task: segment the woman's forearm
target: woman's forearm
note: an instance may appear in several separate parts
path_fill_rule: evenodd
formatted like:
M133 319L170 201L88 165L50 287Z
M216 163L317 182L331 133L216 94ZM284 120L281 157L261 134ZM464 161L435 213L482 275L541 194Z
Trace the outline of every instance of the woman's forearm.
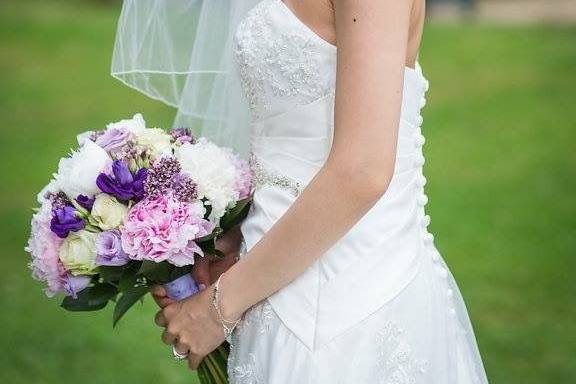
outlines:
M230 318L238 317L246 309L285 286L301 274L346 233L373 205L386 189L394 164L389 164L381 169L380 176L372 175L349 166L338 166L334 164L328 164L323 167L297 200L283 216L251 250L249 256L239 262L227 272L221 283L223 293L221 305L223 312Z

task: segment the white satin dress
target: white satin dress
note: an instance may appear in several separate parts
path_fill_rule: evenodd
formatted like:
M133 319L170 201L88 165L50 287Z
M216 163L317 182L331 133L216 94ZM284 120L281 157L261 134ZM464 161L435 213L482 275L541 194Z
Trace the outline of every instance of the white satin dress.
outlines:
M301 276L269 298L248 311L233 335L229 366L229 379L231 384L465 384L488 383L466 309L452 276L434 245L434 237L426 230L431 218L424 213L427 200L424 190L426 179L422 174L424 137L421 132L422 118L419 112L424 105L428 83L418 67L405 70L403 102L394 177L385 195L351 230ZM252 114L252 167L256 182L254 204L242 228L246 249L250 249L286 211L324 163L332 143L336 64L336 47L323 40L298 19L281 0L262 0L241 22L235 36L235 54L242 83Z

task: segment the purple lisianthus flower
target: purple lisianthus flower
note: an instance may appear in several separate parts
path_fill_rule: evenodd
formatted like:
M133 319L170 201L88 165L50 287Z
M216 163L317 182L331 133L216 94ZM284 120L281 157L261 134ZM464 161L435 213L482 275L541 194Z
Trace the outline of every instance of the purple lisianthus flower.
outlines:
M148 170L144 168L139 169L133 176L126 163L120 160L115 160L112 165L112 175L108 175L102 172L97 178L96 183L100 190L114 196L123 201L133 200L140 201L144 196L144 182L146 179Z
M121 241L121 233L117 230L113 230L100 233L97 238L96 243L96 251L97 255L96 260L96 265L107 266L121 266L127 264L129 261L128 255L123 251Z
M95 201L95 198L89 198L88 196L82 195L78 195L77 199L76 197L76 202L81 206L86 209L86 210L91 211Z
M91 277L87 276L75 276L71 274L68 274L63 277L63 291L66 296L72 296L73 298L77 298L77 294L87 287L91 281Z
M77 212L74 207L68 206L63 206L65 207L58 208L53 211L53 215L50 223L50 227L51 231L55 233L58 237L62 238L66 238L70 232L75 232L80 230L85 227L85 223L83 219L77 216Z
M119 149L126 145L129 141L131 139L132 135L128 130L119 128L110 128L105 131L99 136L97 137L95 141L97 145L109 152Z

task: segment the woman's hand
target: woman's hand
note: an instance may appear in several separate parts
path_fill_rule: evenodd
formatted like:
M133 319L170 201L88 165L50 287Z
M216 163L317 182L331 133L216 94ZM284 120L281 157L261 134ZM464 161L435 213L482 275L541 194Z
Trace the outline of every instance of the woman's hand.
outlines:
M158 326L166 328L161 339L166 345L174 345L176 352L184 355L188 354L188 361L190 369L196 369L204 357L218 347L225 339L224 332L211 301L212 288L205 290L185 300L171 303L157 313L155 321Z
M221 237L216 240L216 248L224 254L224 258L219 258L211 256L200 258L193 266L192 276L199 286L201 290L215 282L221 274L228 270L238 259L242 238L242 234L238 225L227 232Z
M199 287L201 291L211 284L215 282L221 274L227 271L238 260L240 247L242 236L239 225L224 234L221 238L217 239L216 244L216 248L224 254L224 258L218 258L208 255L202 258L198 258L193 266L192 275ZM160 308L164 308L175 302L167 296L166 290L161 286L156 286L151 289L152 297Z

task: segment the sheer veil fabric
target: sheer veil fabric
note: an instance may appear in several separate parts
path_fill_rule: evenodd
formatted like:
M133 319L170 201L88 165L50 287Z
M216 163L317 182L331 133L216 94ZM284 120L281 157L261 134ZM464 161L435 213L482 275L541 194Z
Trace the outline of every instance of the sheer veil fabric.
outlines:
M233 36L238 24L260 0L125 0L119 20L111 68L112 75L127 85L151 97L176 108L177 112L174 127L192 127L197 135L207 137L219 144L231 147L245 156L249 150L249 110L241 89L232 53Z

